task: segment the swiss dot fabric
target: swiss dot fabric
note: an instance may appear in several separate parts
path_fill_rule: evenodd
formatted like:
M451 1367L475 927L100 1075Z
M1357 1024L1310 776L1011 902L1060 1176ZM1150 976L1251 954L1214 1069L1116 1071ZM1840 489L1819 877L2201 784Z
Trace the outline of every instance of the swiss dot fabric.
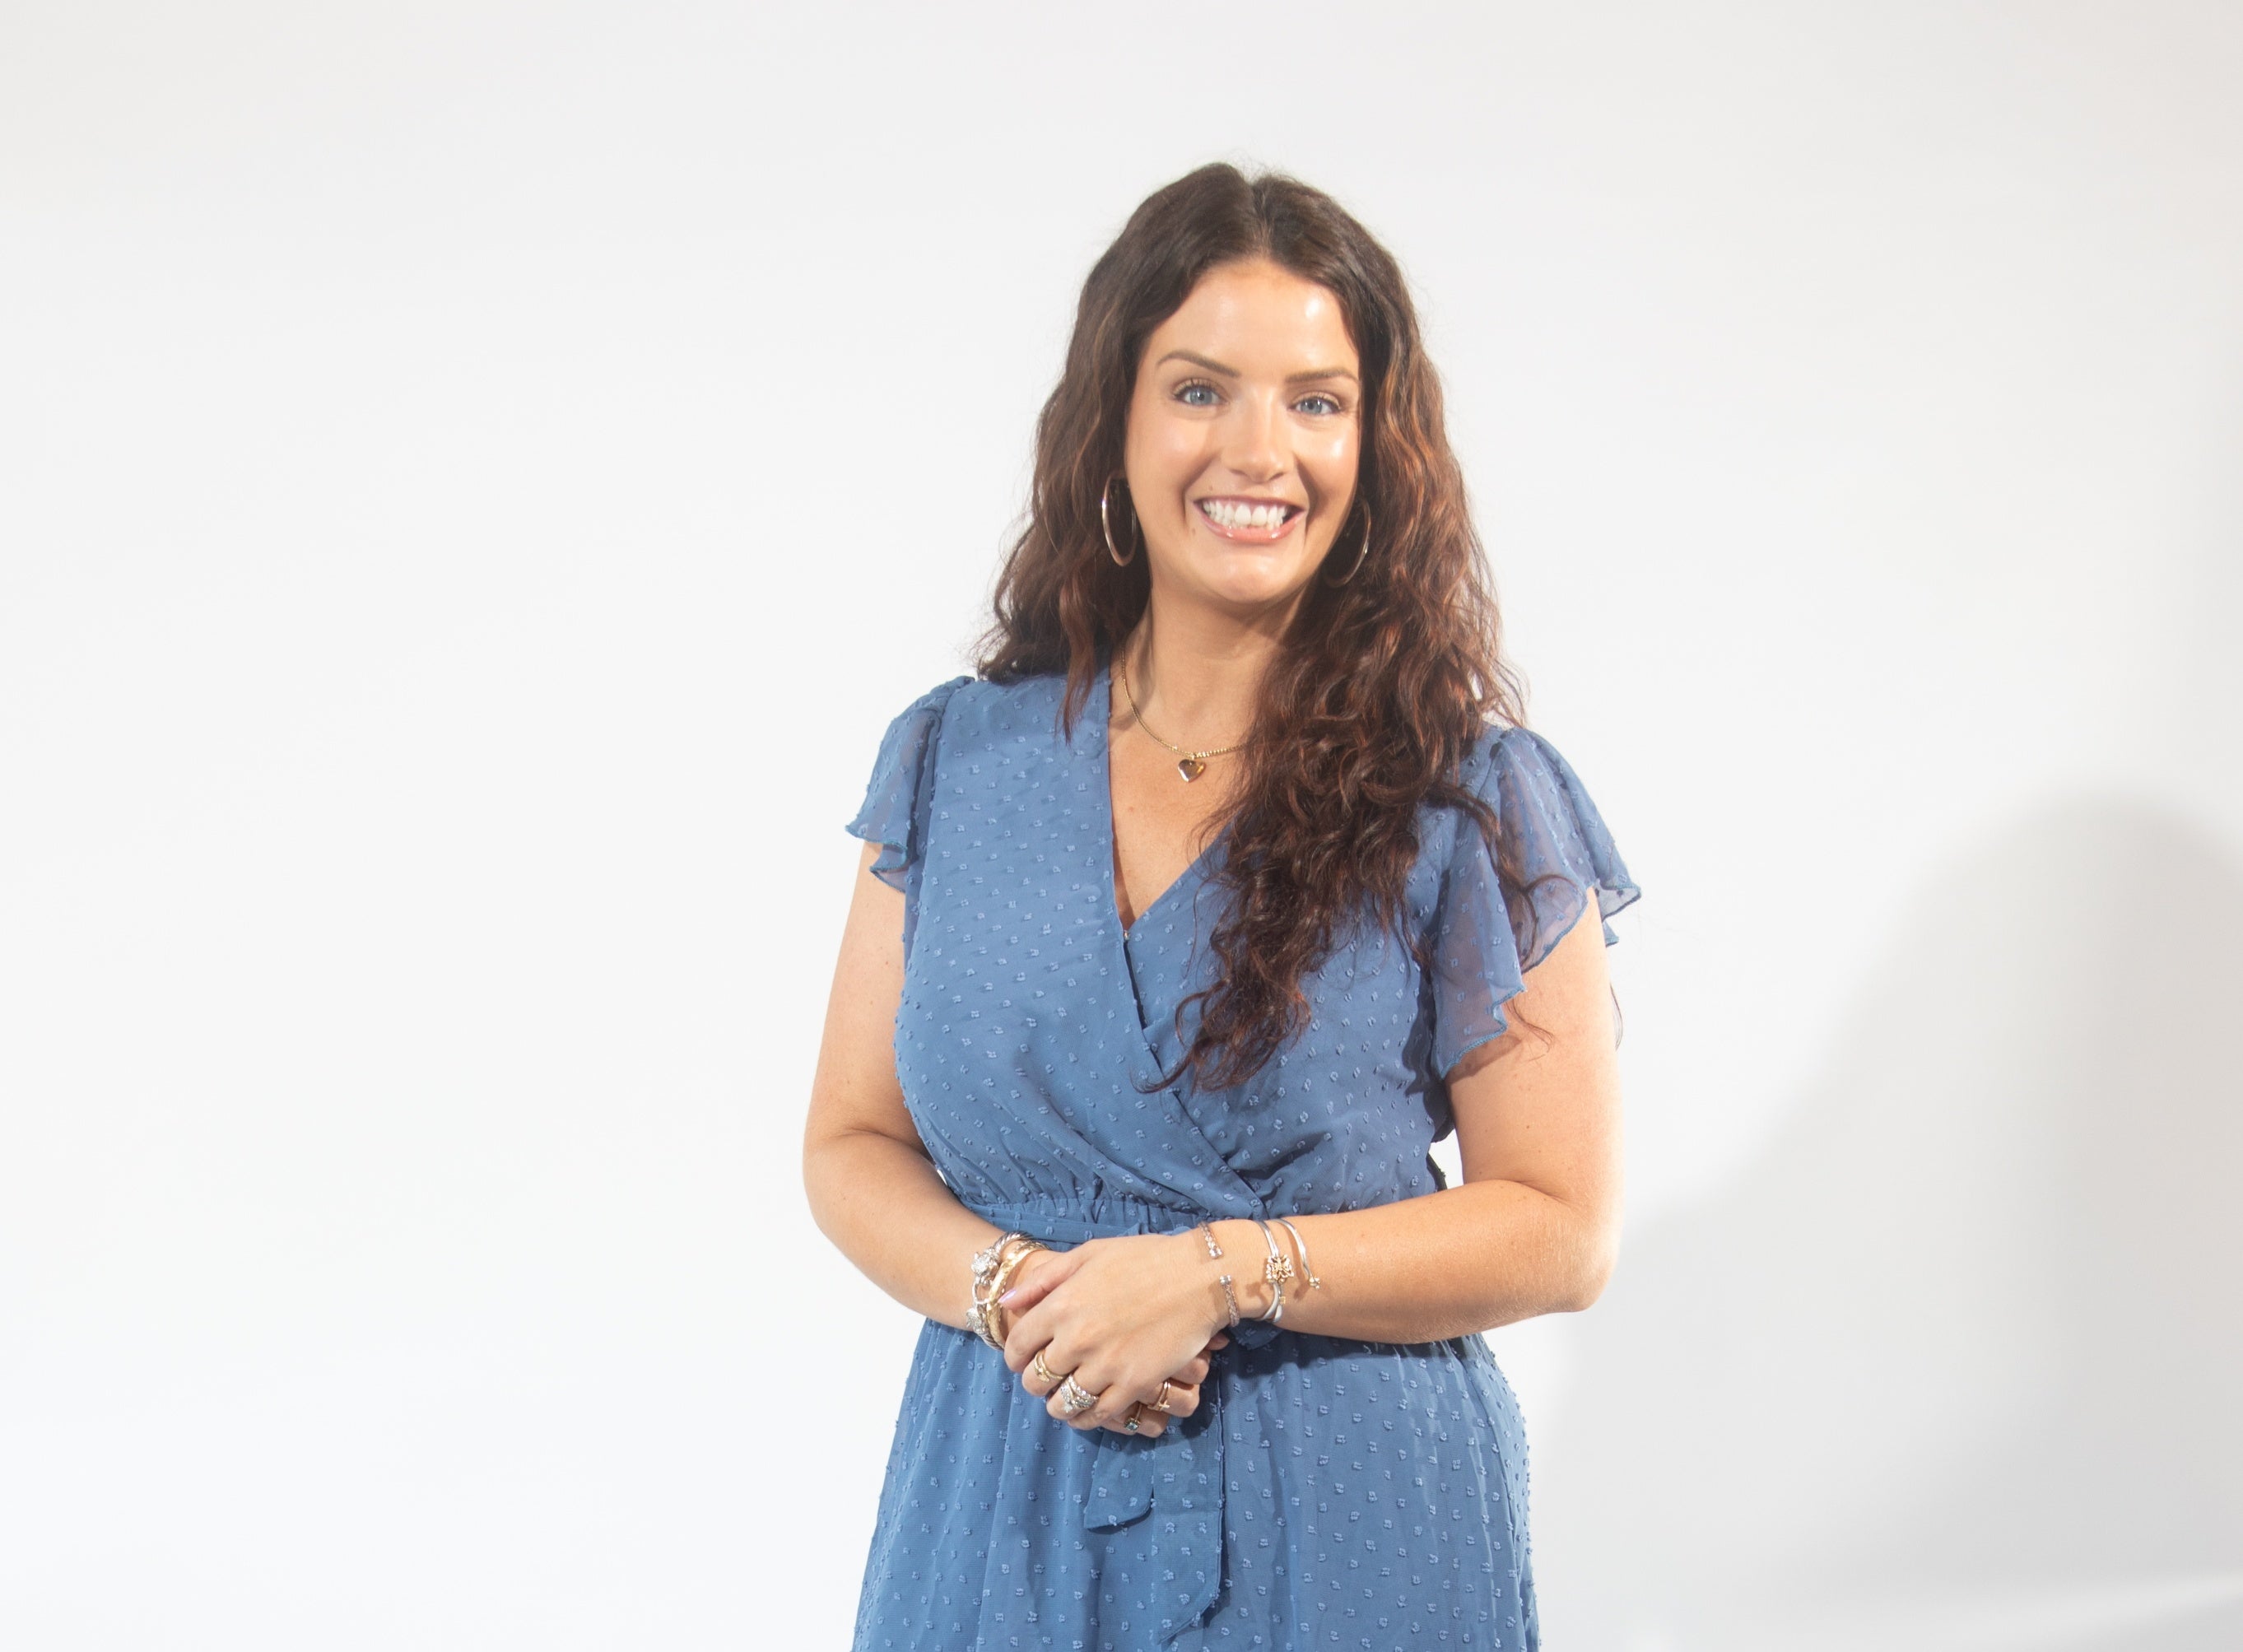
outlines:
M946 681L906 706L886 732L852 833L884 846L872 871L906 895L905 985L894 1032L897 1072L917 1131L956 1197L992 1222L1064 1247L1101 1234L1183 1231L1203 1220L1349 1211L1435 1191L1442 1183L1426 1150L1453 1128L1443 1076L1465 1051L1505 1029L1505 1002L1594 900L1601 920L1639 896L1600 816L1564 758L1532 731L1490 728L1460 778L1495 807L1534 914L1513 922L1490 847L1460 810L1426 806L1408 893L1409 920L1432 943L1431 974L1373 924L1304 982L1312 1017L1304 1035L1236 1090L1144 1087L1178 1059L1193 1024L1173 1025L1178 1004L1210 980L1216 843L1124 932L1115 908L1107 746L1109 679L1101 671L1069 743L1057 730L1062 678ZM860 1595L853 1652L1081 1652L1539 1648L1528 1542L1526 1434L1512 1392L1480 1336L1404 1345L1310 1335L1249 1320L1215 1358L1198 1410L1155 1440L1061 1425L970 1332L926 1320L906 1377Z

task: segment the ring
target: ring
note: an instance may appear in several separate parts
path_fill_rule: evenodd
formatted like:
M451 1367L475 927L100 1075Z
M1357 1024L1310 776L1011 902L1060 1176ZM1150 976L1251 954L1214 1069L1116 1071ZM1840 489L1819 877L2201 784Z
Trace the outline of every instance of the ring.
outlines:
M1099 1395L1088 1391L1076 1382L1071 1372L1061 1382L1058 1391L1063 1406L1068 1415L1073 1416L1095 1406L1098 1402Z
M1169 1405L1171 1383L1170 1379L1164 1379L1158 1394L1155 1399L1149 1402L1153 1409L1166 1413L1169 1411Z
M1051 1372L1044 1361L1042 1350L1039 1349L1032 1359L1032 1368L1040 1378L1056 1386L1060 1380L1058 1374Z
M1127 1433L1135 1433L1140 1432L1141 1423L1140 1413L1143 1402L1137 1402L1132 1406L1126 1418L1124 1427Z

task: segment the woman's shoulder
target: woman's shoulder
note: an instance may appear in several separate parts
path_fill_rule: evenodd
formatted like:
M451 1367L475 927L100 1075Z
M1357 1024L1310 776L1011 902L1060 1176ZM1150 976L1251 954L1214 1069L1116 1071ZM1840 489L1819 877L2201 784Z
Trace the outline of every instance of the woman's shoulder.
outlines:
M1531 760L1540 758L1539 737L1520 725L1491 720L1481 725L1468 741L1445 778L1455 789L1476 797L1499 810L1505 776L1514 774L1522 759ZM1442 822L1470 817L1452 791L1444 795L1438 792L1425 800L1424 810Z
M1049 741L1056 735L1060 704L1067 683L1063 673L1045 673L1002 681L977 675L960 675L939 682L918 696L892 718L885 743L891 746L937 748L950 753Z
M1064 672L1040 672L1010 679L997 679L974 673L953 676L937 683L920 694L912 704L941 709L955 700L961 705L989 709L1029 705L1043 706L1055 704L1067 682Z
M1523 794L1547 795L1554 792L1580 792L1584 791L1570 763L1547 736L1522 724L1492 721L1482 725L1460 758L1454 778L1458 786L1485 800L1500 814L1506 799L1515 800Z
M1459 783L1490 807L1501 838L1526 878L1554 871L1573 883L1600 887L1606 915L1636 898L1640 892L1629 876L1608 823L1584 781L1556 744L1543 733L1521 725L1499 724L1482 730L1460 767ZM1454 835L1448 839L1455 854L1475 865L1480 857L1469 852L1480 839L1463 808L1452 806L1447 810Z
M1559 747L1543 733L1522 724L1491 721L1478 731L1459 761L1454 778L1457 786L1488 807L1499 834L1529 859L1561 858L1570 861L1618 860L1608 827L1589 790ZM1458 801L1446 800L1426 806L1433 817L1420 837L1424 850L1439 860L1465 850L1480 837L1469 811Z

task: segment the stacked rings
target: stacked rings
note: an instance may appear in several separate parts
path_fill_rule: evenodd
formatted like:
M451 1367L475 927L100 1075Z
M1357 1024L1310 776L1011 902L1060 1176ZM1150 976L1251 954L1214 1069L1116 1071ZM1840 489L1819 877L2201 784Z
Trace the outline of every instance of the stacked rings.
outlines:
M1076 1382L1072 1373L1059 1376L1048 1368L1041 1349L1032 1357L1031 1368L1041 1379L1057 1382L1054 1389L1068 1415L1075 1415L1095 1405L1100 1396L1084 1388Z

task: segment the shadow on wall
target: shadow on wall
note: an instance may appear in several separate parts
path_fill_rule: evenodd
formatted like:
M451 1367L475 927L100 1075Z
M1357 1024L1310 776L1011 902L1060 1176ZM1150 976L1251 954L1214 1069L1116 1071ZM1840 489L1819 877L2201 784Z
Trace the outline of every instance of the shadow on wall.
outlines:
M2243 866L2179 819L2115 799L2056 806L1937 880L1897 922L1900 942L1842 1028L1826 1070L1766 1153L1716 1201L1631 1237L1600 1306L1578 1322L1573 1392L1535 1440L1537 1562L1549 1644L1575 1652L1951 1652L2071 1648L2092 1652L2232 1652L2243 1646ZM1801 892L1798 924L1814 922L1812 891Z

